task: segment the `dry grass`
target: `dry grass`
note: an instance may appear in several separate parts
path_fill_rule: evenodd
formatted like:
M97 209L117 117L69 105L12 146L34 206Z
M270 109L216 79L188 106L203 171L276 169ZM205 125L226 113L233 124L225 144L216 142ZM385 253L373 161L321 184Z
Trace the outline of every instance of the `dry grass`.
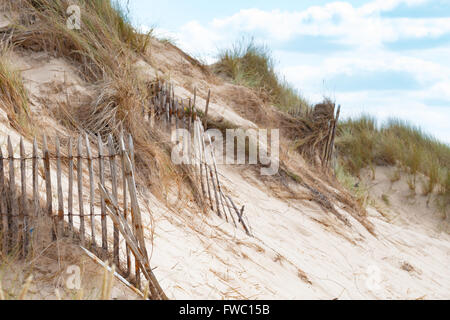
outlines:
M184 169L175 167L170 160L171 141L156 128L142 125L145 121L142 109L148 106L150 94L150 81L138 76L134 63L139 60L144 60L151 64L150 53L151 34L139 34L129 22L125 9L120 7L118 3L105 0L79 0L75 2L81 6L81 30L70 30L66 24L67 17L66 8L74 1L30 0L21 0L14 3L11 9L21 13L21 17L13 21L13 26L6 33L15 47L24 50L43 51L55 56L64 58L77 68L81 77L95 90L97 95L92 100L77 106L69 104L60 106L57 112L48 110L63 125L71 132L85 131L93 136L100 135L105 139L108 134L112 134L117 143L121 129L131 134L134 140L138 183L145 185L160 199L172 188L182 185L187 187L182 189L187 193L196 193L191 187L192 174Z
M70 60L78 65L81 76L90 80L101 81L107 74L111 75L120 70L117 66L121 59L128 54L127 48L137 53L145 53L150 43L150 35L143 35L136 32L119 6L114 7L110 1L98 0L87 1L83 0L77 0L82 9L81 16L81 30L70 30L67 26L67 17L66 10L71 1L33 0L21 0L16 2L16 9L21 11L22 16L21 21L15 21L12 39L16 45L37 51L47 51Z
M336 142L340 157L340 163L345 171L354 176L359 176L360 170L367 167L372 168L378 165L386 165L399 166L408 176L408 184L412 192L416 193L417 183L417 177L419 173L424 175L426 179L423 183L423 195L430 195L437 190L440 195L439 204L444 211L448 211L449 198L448 193L448 179L450 164L450 147L415 127L401 120L392 119L378 127L376 120L369 116L363 116L357 119L350 119L343 122L339 125L338 137ZM399 179L393 176L393 182Z
M450 218L450 170L447 169L447 176L444 178L439 187L439 191L438 191L440 196L437 200L438 207L439 207L441 211L446 217L446 218Z
M299 111L306 112L309 106L305 99L301 97L298 91L276 72L275 67L275 63L270 50L267 46L256 44L253 39L247 39L243 38L235 43L231 49L225 49L220 52L218 62L212 67L215 73L226 77L232 80L235 84L242 85L255 89L268 96L271 102L284 111L292 111L296 113Z
M48 249L24 261L19 259L14 255L3 256L0 265L0 300L21 300L42 299L65 300L81 300L85 299L100 300L111 300L112 289L115 282L114 271L114 267L110 269L104 268L102 277L100 269L93 269L90 265L89 270L84 270L84 263L80 257L74 257L60 256L55 253L56 244L52 244ZM81 272L81 287L78 289L68 289L63 284L67 276L67 267L71 265L82 265ZM79 248L72 248L71 251L75 252ZM62 246L72 246L67 243ZM91 277L95 276L95 280Z
M11 125L18 131L22 133L28 133L32 126L29 120L29 109L27 93L23 85L22 79L19 72L13 68L9 60L10 51L10 47L2 44L0 47L0 106L7 114Z

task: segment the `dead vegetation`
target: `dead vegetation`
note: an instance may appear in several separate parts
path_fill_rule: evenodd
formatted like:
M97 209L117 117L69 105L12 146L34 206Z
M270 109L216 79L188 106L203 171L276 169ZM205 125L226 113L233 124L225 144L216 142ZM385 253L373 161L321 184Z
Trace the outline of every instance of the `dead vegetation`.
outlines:
M142 114L152 94L148 89L150 84L135 73L134 62L142 60L166 69L165 79L169 81L171 74L171 62L182 61L177 67L185 80L182 85L190 90L197 85L203 86L199 92L207 92L206 86L210 84L222 84L205 65L189 56L169 42L162 43L147 35L140 35L126 22L126 18L109 5L109 1L79 1L87 13L81 22L88 27L78 31L68 31L65 27L64 1L56 2L46 0L9 2L11 10L20 10L21 15L8 30L0 32L10 39L15 50L46 52L50 55L63 58L78 70L79 74L94 91L93 98L77 104L72 102L70 98L56 109L44 110L63 125L69 136L83 130L93 135L98 133L104 137L111 132L116 138L122 128L131 133L135 139L137 176L144 190L149 190L169 206L171 201L167 194L178 190L178 202L166 219L179 228L189 228L203 231L203 226L197 226L185 208L195 210L190 202L195 202L198 186L193 184L190 170L185 167L175 167L170 160L170 145L168 137L159 130L144 127ZM221 101L231 105L236 112L264 128L282 128L282 166L278 175L262 179L264 183L277 197L315 202L327 212L334 214L345 226L352 226L340 209L348 212L374 235L374 227L368 220L364 200L342 187L342 181L323 169L317 158L323 151L327 138L329 121L334 117L334 102L327 100L313 108L276 75L269 57L263 55L262 64L257 50L238 61L237 72L244 70L243 74L235 76L239 85L223 84L226 89L215 94ZM19 90L10 96L5 96L5 109L19 131L35 122L19 74L9 67L1 70L5 76L5 84ZM327 218L316 221L330 231L337 233L357 245L335 222ZM208 126L224 130L237 126L225 119L208 119ZM443 207L448 207L450 176L449 172L439 189L442 194ZM21 281L13 291L8 291L7 297L14 298L26 295L27 282ZM178 53L174 56L152 58L152 45ZM263 77L254 79L248 78L258 65L270 71ZM306 274L298 268L298 277L307 284L313 284ZM431 174L427 190L433 190L435 180ZM214 235L202 235L205 242L215 240ZM245 66L247 58L253 59L256 64ZM278 81L275 90L270 89L274 79ZM40 134L47 129L37 127L35 133ZM75 298L87 297L86 293L77 293ZM255 251L263 254L265 249L258 246ZM236 252L246 259L252 258L242 252ZM276 260L283 263L283 256L277 255ZM202 80L196 84L191 80L198 77ZM349 183L353 188L357 183L349 179ZM228 277L218 274L218 277L228 281ZM233 236L221 231L228 239ZM110 296L107 289L103 296ZM109 287L103 282L102 288Z
M0 300L105 300L142 299L145 294L134 292L118 280L114 274L114 268L100 268L85 255L80 248L67 241L57 241L31 254L25 262L13 254L2 256L0 266Z
M130 24L121 7L108 1L98 0L90 1L80 0L76 3L82 7L81 30L71 30L66 26L67 17L66 10L70 1L30 0L21 0L10 5L12 23L0 36L6 36L15 50L45 52L52 56L63 58L76 68L80 77L93 92L92 96L79 103L74 102L71 96L55 108L42 110L63 125L71 136L84 131L93 136L100 135L104 138L111 133L117 142L121 129L133 135L135 146L138 183L145 185L159 198L167 200L166 196L169 191L175 188L182 191L188 198L191 193L189 172L173 165L170 159L170 143L169 138L156 129L141 125L145 120L142 110L148 106L151 93L149 89L152 79L144 79L139 76L134 64L141 60L150 63L150 43L155 40L148 34L140 34ZM14 100L14 104L27 108L25 92L20 90L21 86L16 85ZM34 122L32 111L31 118L18 124L19 130ZM39 128L33 133L39 136L45 132L45 128ZM52 105L52 101L39 101L44 105ZM17 122L24 117L21 112L18 118ZM9 77L12 82L19 80ZM18 17L13 12L20 13Z
M330 99L325 99L322 103L312 106L287 82L275 72L275 63L270 50L266 46L257 44L252 40L243 39L234 44L231 49L224 49L219 53L218 62L211 67L216 74L232 81L236 86L228 86L224 94L232 104L235 110L242 116L263 127L270 128L280 128L283 136L291 141L290 148L297 150L307 159L314 163L316 156L322 157L322 153L329 137L329 126L334 117L336 110L335 104ZM250 88L246 90L243 86Z
M263 97L284 111L292 111L307 110L309 105L290 84L275 71L275 63L270 50L267 46L258 44L252 39L243 38L237 42L229 49L224 49L219 53L218 62L212 67L215 73L233 81L236 84L252 88L258 91L259 95Z
M70 30L66 28L65 1L55 2L45 0L35 1L21 0L14 5L22 14L20 21L15 21L12 28L8 31L13 45L24 50L43 51L69 60L77 69L84 80L93 85L97 94L92 101L85 101L82 105L61 104L57 110L52 112L54 117L58 119L72 132L85 131L94 135L99 134L104 137L110 133L117 137L121 128L131 133L134 138L136 150L136 163L138 170L138 181L148 186L162 200L170 189L181 184L188 187L180 190L189 190L195 200L197 191L193 188L191 172L181 167L174 167L169 160L170 145L168 139L160 131L142 127L143 117L141 110L145 109L150 98L149 84L137 76L133 63L139 58L150 62L151 58L146 54L150 44L154 42L149 35L139 35L127 22L126 17L105 1L79 1L83 9L81 30ZM234 92L226 97L250 119L261 125L265 124L282 129L282 134L290 141L289 147L301 152L312 164L317 155L322 153L328 137L328 127L330 120L334 115L334 104L327 101L312 108L276 75L273 63L268 52L251 43L241 51L229 56L230 60L237 59L244 69L247 77L259 77L258 83L252 86L256 92L236 87L230 87ZM332 207L327 193L317 191L321 187L312 187L311 179L307 184L312 190L313 198L328 210ZM183 53L184 59L207 77L211 77L208 70L199 62ZM276 103L283 110L302 104L301 112L293 113L282 112L270 106L269 102ZM230 124L209 122L211 126L218 128L228 128ZM285 170L291 178L295 169ZM243 84L249 85L248 78Z
M0 45L0 100L1 108L6 111L9 120L12 127L16 129L19 132L23 134L29 133L32 127L32 124L30 120L30 114L27 93L25 89L19 72L12 67L9 55L11 49L7 43L2 42Z
M449 186L450 150L449 146L438 141L418 128L398 119L392 119L379 126L374 118L366 115L356 119L350 119L340 124L338 133L337 144L339 155L339 165L341 166L342 176L348 175L359 177L361 170L365 168L371 168L373 175L375 166L392 166L399 167L396 176L392 177L392 182L398 181L401 173L407 174L409 188L414 195L418 187L418 182L421 181L422 190L420 191L423 195L431 197L437 195L434 202L443 214L448 214L450 206ZM425 180L419 180L420 175L424 176Z

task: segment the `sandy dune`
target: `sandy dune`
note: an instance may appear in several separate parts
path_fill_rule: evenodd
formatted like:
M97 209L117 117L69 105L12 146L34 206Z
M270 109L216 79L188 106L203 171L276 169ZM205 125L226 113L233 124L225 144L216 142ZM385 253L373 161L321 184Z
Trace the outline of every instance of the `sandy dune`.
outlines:
M170 208L145 191L140 197L142 208L151 208L151 213L144 209L145 231L152 256L151 263L157 278L169 297L175 299L428 299L450 299L450 235L440 225L438 217L430 212L419 196L416 203L405 205L404 186L392 188L386 184L387 174L382 168L372 194L378 205L369 207L369 219L375 226L376 238L343 209L338 210L351 222L352 227L346 226L333 215L307 200L281 198L274 196L254 172L235 167L219 167L223 184L240 206L245 205L245 213L255 237L249 237L239 228L218 218L212 213L206 216L196 210L188 198L181 202L172 199ZM52 58L44 54L17 52L14 61L21 72L30 95L34 117L43 124L51 124L51 132L65 132L63 128L41 110L45 101L55 104L64 102L67 96L90 97L91 89L77 76L75 68L63 59ZM162 45L153 47L152 57L161 68L156 70L139 61L137 67L143 69L143 76L149 77L170 72L172 81L177 85L176 94L182 97L192 96L192 86L199 87L198 105L203 105L208 86L219 90L220 82L214 83L192 66L180 52ZM214 100L211 105L211 116L225 119L242 127L257 127L254 123L241 117L223 101ZM1 115L0 129L4 135L12 134L16 144L19 137L9 125L6 115ZM380 199L385 192L390 196L391 206L384 208ZM132 293L117 289L116 298L134 298ZM150 237L154 227L154 238ZM0 27L5 21L0 19Z

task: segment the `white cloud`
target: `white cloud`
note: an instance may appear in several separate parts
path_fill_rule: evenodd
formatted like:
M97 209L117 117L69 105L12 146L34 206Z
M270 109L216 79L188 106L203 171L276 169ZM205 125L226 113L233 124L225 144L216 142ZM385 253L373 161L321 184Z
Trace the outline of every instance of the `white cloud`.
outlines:
M334 96L349 114L366 109L383 119L389 115L401 117L422 125L444 140L450 142L450 106L444 105L432 108L426 105L427 100L439 99L443 101L450 101L450 47L440 47L431 49L410 51L395 51L386 49L385 44L402 40L438 37L450 33L450 18L396 18L384 17L380 13L390 11L402 4L410 6L426 3L428 0L374 0L357 8L346 2L334 2L321 6L314 6L302 11L292 12L277 10L267 11L256 9L242 10L231 16L219 19L213 19L205 24L195 21L187 23L174 32L157 29L157 32L164 32L177 41L181 48L198 57L202 57L211 63L219 48L227 47L242 34L253 35L275 48L274 54L282 63L281 71L306 97L317 101L325 94ZM360 92L335 92L335 84L326 82L335 76L383 71L410 74L413 79L422 85L422 90L397 92L365 90ZM315 53L275 50L281 44L288 44L300 36L312 36L331 37L334 41L348 46L350 50Z
M211 33L216 33L216 37L222 37L230 33L235 34L241 32L264 32L271 41L287 41L297 36L305 35L337 37L341 42L353 45L374 47L388 41L396 41L403 38L432 36L436 37L450 32L450 18L424 18L420 19L402 18L381 18L379 12L395 8L400 3L414 4L423 3L423 0L407 1L381 1L375 1L356 9L351 4L344 2L335 2L320 6L315 6L299 12L290 12L277 10L267 11L256 9L250 9L242 10L232 16L221 19L214 19L209 25Z
M381 18L379 12L391 10L402 3L413 5L426 2L426 0L375 0L359 8L345 2L334 2L321 6L314 6L302 11L292 12L278 10L266 11L258 9L248 9L242 10L231 16L219 19L215 18L204 26L196 21L192 21L182 26L175 33L188 49L199 51L212 44L217 45L235 38L241 33L256 34L263 34L266 41L275 43L286 42L298 36L326 36L335 38L339 42L361 48L367 47L372 49L381 46L386 42L393 42L400 39L411 38L437 37L450 32L450 18Z

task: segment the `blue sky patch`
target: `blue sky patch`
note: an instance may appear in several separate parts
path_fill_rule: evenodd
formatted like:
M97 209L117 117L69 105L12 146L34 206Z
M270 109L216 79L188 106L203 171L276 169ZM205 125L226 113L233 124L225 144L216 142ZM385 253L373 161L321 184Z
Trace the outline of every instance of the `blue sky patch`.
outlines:
M386 43L385 46L387 49L395 51L404 50L419 50L435 48L444 47L450 47L450 34L446 34L439 37L428 37L412 39L402 39L398 41L390 43Z
M387 71L381 71L377 72L369 72L359 73L352 75L342 74L336 75L331 78L326 80L327 85L331 88L333 88L337 91L375 91L398 90L415 90L420 89L420 85L411 74L405 72Z
M432 0L423 4L417 5L408 5L404 3L401 4L393 10L381 13L381 17L398 18L429 18L450 17L450 0Z

